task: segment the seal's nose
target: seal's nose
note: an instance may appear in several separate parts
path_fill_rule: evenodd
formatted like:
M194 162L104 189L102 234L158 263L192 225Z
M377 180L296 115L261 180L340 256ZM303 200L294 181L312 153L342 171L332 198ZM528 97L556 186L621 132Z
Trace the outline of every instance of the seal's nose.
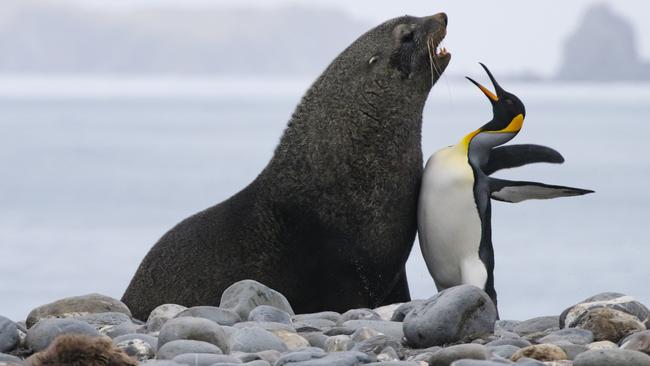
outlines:
M433 16L433 18L440 22L444 24L445 27L447 27L448 23L448 17L446 13L442 12Z

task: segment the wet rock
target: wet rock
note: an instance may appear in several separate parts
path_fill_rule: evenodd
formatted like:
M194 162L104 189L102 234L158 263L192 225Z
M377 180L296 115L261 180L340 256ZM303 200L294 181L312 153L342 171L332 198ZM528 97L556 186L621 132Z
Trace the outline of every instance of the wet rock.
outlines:
M620 349L639 351L650 355L650 331L641 331L633 334L625 338L621 343Z
M521 336L529 336L537 334L538 335L551 332L560 329L559 322L559 317L555 316L544 316L542 317L538 317L523 321L514 326L512 330L514 332Z
M219 347L211 343L201 341L180 339L168 342L159 347L156 357L157 359L170 360L179 355L189 353L197 353L220 354L224 353Z
M606 292L590 297L575 305L566 309L561 315L559 321L562 328L576 327L582 317L587 313L596 309L603 308L607 308L619 311L631 315L640 322L645 324L646 328L650 325L650 310L641 303L637 301L634 297L618 293Z
M264 329L257 327L247 327L238 330L233 336L230 341L230 347L232 351L253 353L268 350L275 350L281 352L286 352L288 348L281 339L270 332Z
M419 348L448 344L485 335L492 334L497 315L496 308L488 295L477 287L466 285L462 285L447 289L441 292L410 312L403 321L403 330L409 345Z
M256 322L270 322L286 324L292 324L291 315L285 311L276 308L272 306L264 305L260 305L255 308L249 313L248 320Z
M111 312L125 313L129 318L133 315L125 304L118 300L101 294L89 294L87 295L65 298L36 308L31 311L28 316L26 322L27 327L30 328L42 319L51 318L65 318L82 316L89 314Z
M196 306L183 310L174 316L177 318L184 317L189 317L204 318L212 321L220 325L231 326L242 321L241 317L235 312L231 310L218 308L213 306Z
M594 339L598 341L607 340L617 343L622 339L633 333L646 330L645 324L641 322L634 316L624 312L610 308L602 307L591 309L584 313L577 319L571 323L572 327L589 330L593 333Z
M338 324L342 324L350 320L382 320L379 314L374 311L370 309L363 308L361 309L353 309L346 312L342 314Z
M159 331L166 322L171 319L175 317L181 312L187 309L187 308L181 305L173 304L163 304L155 308L150 314L146 322L146 327L147 331L151 332L155 332Z
M627 350L611 349L605 350L590 350L579 355L578 355L574 361L574 366L650 366L650 356L647 355L641 352Z
M555 331L546 336L539 339L539 343L555 343L564 341L569 342L574 344L585 345L593 342L594 338L593 334L590 330L575 328L568 328Z
M540 344L536 345L532 345L521 349L513 354L511 358L513 361L517 361L523 358L529 358L534 359L540 361L549 361L564 360L568 359L568 357L564 350L558 346L553 344Z
M189 340L204 341L216 345L224 352L228 353L228 346L223 329L219 325L212 321L201 318L182 317L168 320L163 326L158 337L158 348L171 341L184 339Z
M55 338L63 334L76 334L94 336L100 336L100 334L95 328L88 324L75 319L68 319L51 318L47 319L43 319L30 328L27 333L26 342L29 348L31 348L34 352L38 352L48 347Z
M7 318L0 316L0 352L6 352L14 350L18 345L20 340L17 326L14 322Z
M417 299L419 300L414 300L401 304L394 312L390 320L392 321L396 321L400 322L404 321L405 317L415 308L425 303L427 300Z
M242 319L247 319L251 310L260 305L267 305L272 306L293 315L295 315L287 299L280 293L256 281L250 280L244 280L235 283L226 289L222 295L219 308L229 309L234 311L239 314Z
M433 357L429 361L430 366L449 366L453 362L462 359L487 360L491 354L486 347L478 344L462 344L444 348L433 354Z
M211 366L217 364L237 364L241 365L243 363L238 359L230 356L214 354L200 353L187 353L185 354L181 354L173 358L174 362L184 365L197 366Z

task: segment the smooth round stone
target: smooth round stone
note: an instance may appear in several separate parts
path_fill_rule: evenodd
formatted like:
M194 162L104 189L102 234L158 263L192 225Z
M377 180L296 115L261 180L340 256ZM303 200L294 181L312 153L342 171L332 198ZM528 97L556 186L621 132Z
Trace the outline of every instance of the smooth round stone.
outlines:
M573 343L573 344L584 345L594 342L594 337L592 332L586 329L570 328L566 329L561 329L553 332L546 336L539 339L538 341L541 343L551 343L564 342L562 341Z
M302 337L306 339L312 347L316 347L321 349L325 349L325 344L327 340L329 337L326 335L320 332L307 332L305 333L299 333Z
M243 363L238 359L230 356L214 354L202 353L187 353L176 356L171 360L177 363L185 365L198 366L211 366L215 364L225 364L223 363L240 365Z
M177 363L170 360L148 360L141 363L139 364L142 366L184 366L181 364Z
M353 309L346 312L342 314L338 324L342 324L350 320L382 320L379 314L374 311L370 309L364 308L359 309Z
M284 330L278 330L271 332L275 335L281 339L285 344L289 350L295 350L310 347L310 344L308 340L296 333Z
M568 359L568 356L562 348L556 345L552 344L540 344L536 345L533 345L523 348L514 353L511 358L513 361L517 361L523 358L530 358L541 361L549 361L564 360Z
M381 362L374 362L368 363L365 365L376 366L420 366L418 363L410 361L385 361Z
M620 348L630 350L639 351L650 355L650 331L641 331L633 334L624 339L621 343Z
M18 365L22 365L26 363L23 360L18 357L12 355L1 353L0 354L0 364L1 366L4 362L5 363L9 365L17 364Z
M514 353L516 353L520 348L517 347L512 345L501 345L497 346L486 346L487 348L493 355L497 355L505 359L510 359Z
M231 310L218 308L213 306L195 306L184 310L175 315L176 318L183 317L189 317L204 318L212 321L220 325L231 326L242 321L241 317L235 312Z
M228 346L224 332L220 325L212 321L202 318L182 317L168 320L163 326L158 337L158 346L159 348L168 342L182 339L189 340L204 341L216 345L224 352L228 353Z
M373 337L381 334L377 331L371 328L365 327L363 327L358 329L351 335L352 340L356 342L360 342Z
M193 340L175 340L166 343L159 348L156 357L157 359L170 360L176 356L181 354L192 353L221 354L223 353L219 347L211 343Z
M254 280L245 280L234 283L223 292L220 303L220 308L229 309L235 311L243 319L247 319L251 310L260 305L269 305L284 311L291 315L295 314L286 298L280 293Z
M548 332L549 333L556 330L560 329L559 322L559 318L556 316L544 316L542 317L538 317L523 321L515 325L512 330L514 332L521 336L526 336Z
M292 317L294 321L298 321L301 322L305 320L314 319L323 319L331 321L337 323L341 317L341 313L330 311L323 311L323 312L300 314L295 315Z
M419 300L413 300L409 302L403 303L395 310L390 320L395 321L402 322L409 313L415 308L420 306L428 300L417 299Z
M448 366L453 362L462 359L487 360L490 356L489 350L484 346L476 344L461 344L444 348L433 354L433 355L429 361L429 366Z
M264 360L255 360L253 361L248 362L244 364L242 365L244 366L271 366L271 363L268 362ZM233 366L238 366L236 365L230 365ZM219 366L218 364L217 366Z
M76 334L94 336L100 336L100 334L95 328L88 324L75 319L63 319L54 318L50 319L44 319L40 321L28 330L26 340L27 345L35 352L40 351L48 347L51 342L58 336L64 334Z
M294 326L302 328L309 327L314 328L320 330L326 330L336 326L337 323L328 319L316 318L306 319L298 321L294 321Z
M585 352L590 349L585 345L573 344L574 343L564 342L560 342L558 343L553 343L555 344L564 350L567 355L567 359L569 360L573 360L581 353Z
M112 327L106 330L104 334L108 336L113 339L123 335L132 334L137 333L140 328L141 330L142 325L137 325L129 321Z
M371 360L369 357L363 353L351 351L341 352L330 353L323 357L313 358L308 360L292 362L287 362L282 365L289 366L354 366L367 363Z
M599 308L608 308L626 313L634 317L645 324L646 328L650 326L650 310L645 306L633 297L618 293L606 292L588 298L573 306L566 309L560 316L559 322L562 328L569 327L576 327L579 320L589 311Z
M411 311L403 321L403 331L409 345L419 348L448 344L492 334L497 316L496 307L488 295L479 288L469 285L461 285L444 290Z
M248 321L235 324L233 327L237 329L249 328L250 327L261 328L271 332L282 330L292 332L296 332L292 325L285 324L281 323L265 322L251 322Z
M388 321L378 320L350 320L343 323L343 327L353 330L350 334L352 334L361 328L370 328L380 333L399 341L401 341L404 336L403 325L399 322Z
M389 346L385 348L376 356L377 362L387 362L398 361L402 358L393 347Z
M305 361L310 360L316 358L320 358L324 357L328 354L320 349L309 348L299 351L291 352L281 356L274 364L274 366L282 366L288 363L292 363Z
M589 310L570 324L574 327L588 330L593 333L594 339L598 341L607 340L617 343L622 339L633 333L646 330L646 325L634 316L622 311L611 308L603 307Z
M327 352L336 352L347 351L351 350L354 345L356 344L352 341L350 336L346 335L337 335L329 337L326 341L324 350Z
M510 345L514 346L518 348L523 348L531 345L531 342L522 338L501 338L503 339L498 339L487 343L486 346L493 346Z
M459 360L452 363L451 366L504 366L504 364L509 364L506 362L495 361L485 360ZM521 364L517 364L517 366L522 366Z
M500 331L509 332L514 332L514 327L521 323L521 321L515 320L497 320L495 323L495 332L502 332Z
M129 317L133 316L125 304L118 300L101 294L89 294L87 295L65 298L36 308L31 311L28 316L26 322L27 327L30 328L39 321L46 318L67 318L96 313L115 312L125 313Z
M576 366L650 366L650 357L642 352L616 349L609 349L607 350L590 350L577 356L572 365Z
M274 350L268 350L264 351L258 352L254 355L259 359L264 360L270 363L270 364L274 364L282 357L282 353L279 352ZM253 361L251 360L247 360L246 362Z
M600 341L596 342L593 342L589 344L585 345L591 350L608 349L617 349L619 348L617 344L610 341Z
M116 348L124 351L128 355L138 360L139 361L143 361L154 358L156 354L156 348L151 343L139 338L133 338L117 342L113 342Z
M20 340L17 326L14 322L7 318L0 316L0 352L6 352L14 350L18 345Z
M381 320L387 321L391 321L393 316L395 312L403 303L396 303L394 304L386 305L373 309L373 311L379 315Z
M159 331L166 322L171 319L176 317L178 314L187 309L185 306L174 304L162 304L157 307L150 313L148 318L146 322L146 328L148 332L155 332Z
M127 315L123 313L115 312L108 312L104 313L96 313L75 317L75 319L79 320L91 325L96 329L102 334L106 335L107 332L111 330L116 326L126 323L131 323L131 318Z
M359 342L355 344L352 348L352 350L364 353L369 355L372 354L378 355L378 354L382 353L385 348L392 348L398 355L402 353L402 347L400 342L390 337L385 336L380 334L369 338Z
M275 350L281 352L286 352L288 348L281 339L270 332L264 329L257 327L247 327L238 330L232 337L230 341L230 349L233 351L253 353L268 350Z
M255 308L250 312L248 317L248 321L261 322L269 322L286 324L291 325L291 315L284 311L268 305L260 305Z

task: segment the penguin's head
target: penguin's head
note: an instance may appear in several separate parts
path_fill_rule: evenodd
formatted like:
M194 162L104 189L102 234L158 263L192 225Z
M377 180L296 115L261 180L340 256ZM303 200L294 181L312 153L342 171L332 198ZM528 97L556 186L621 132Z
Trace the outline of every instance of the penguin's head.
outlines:
M494 93L468 76L467 79L477 86L485 95L493 106L493 118L483 126L466 137L466 143L468 144L473 140L480 136L481 144L488 145L492 147L503 144L512 139L522 128L526 113L524 105L517 96L504 90L498 83L487 67L481 63L491 80L495 90Z

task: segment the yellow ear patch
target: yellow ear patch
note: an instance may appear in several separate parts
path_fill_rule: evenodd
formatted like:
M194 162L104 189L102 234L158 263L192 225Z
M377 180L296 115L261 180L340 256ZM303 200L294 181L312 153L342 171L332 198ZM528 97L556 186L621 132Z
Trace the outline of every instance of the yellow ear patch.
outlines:
M523 114L519 114L511 121L505 129L504 129L497 132L511 132L515 133L520 131L523 126L524 118Z

